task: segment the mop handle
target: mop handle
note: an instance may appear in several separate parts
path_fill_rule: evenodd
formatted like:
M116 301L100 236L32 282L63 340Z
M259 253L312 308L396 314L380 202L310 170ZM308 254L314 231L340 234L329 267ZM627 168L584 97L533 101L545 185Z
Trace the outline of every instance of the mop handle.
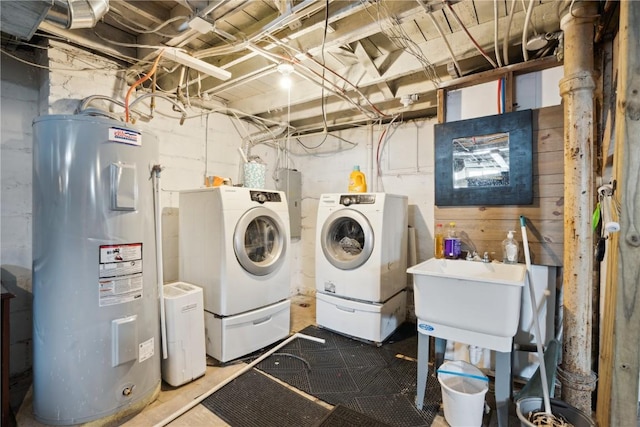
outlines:
M541 339L541 335L538 317L537 306L532 280L530 253L528 244L528 240L526 226L526 222L524 216L520 216L520 220L527 273L527 279L530 295L531 304L534 329L536 336L536 344L539 360L539 367L543 396L543 401L545 409L545 413L551 415L552 415L550 401L544 356Z

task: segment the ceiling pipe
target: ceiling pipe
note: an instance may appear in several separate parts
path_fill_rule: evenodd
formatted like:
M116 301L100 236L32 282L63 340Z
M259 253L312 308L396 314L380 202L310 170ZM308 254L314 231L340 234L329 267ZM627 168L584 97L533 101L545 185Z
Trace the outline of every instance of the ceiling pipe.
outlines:
M53 4L44 20L68 29L94 28L98 21L104 17L109 9L109 0L53 0Z
M535 0L530 0L526 13L526 15L522 35L522 47L523 59L526 63L529 59L528 54L527 43L528 33L527 35L529 20L530 20Z
M509 35L512 22L515 10L516 0L512 0L507 25L504 36L503 41L503 60L505 66L509 65L509 56L508 52L509 44Z

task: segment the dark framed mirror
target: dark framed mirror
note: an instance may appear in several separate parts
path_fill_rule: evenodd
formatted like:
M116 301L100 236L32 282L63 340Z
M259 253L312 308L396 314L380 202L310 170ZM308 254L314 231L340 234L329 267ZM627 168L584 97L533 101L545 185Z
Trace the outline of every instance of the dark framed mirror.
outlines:
M435 205L440 206L501 205L525 205L533 203L532 172L532 110L524 110L515 112L438 124L434 126L435 140Z

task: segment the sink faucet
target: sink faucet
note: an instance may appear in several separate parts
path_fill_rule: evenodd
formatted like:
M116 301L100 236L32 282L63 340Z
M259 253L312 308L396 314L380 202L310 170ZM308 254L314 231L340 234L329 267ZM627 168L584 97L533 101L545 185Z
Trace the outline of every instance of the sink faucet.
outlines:
M487 263L491 262L489 254L489 252L485 251L483 257L482 262Z

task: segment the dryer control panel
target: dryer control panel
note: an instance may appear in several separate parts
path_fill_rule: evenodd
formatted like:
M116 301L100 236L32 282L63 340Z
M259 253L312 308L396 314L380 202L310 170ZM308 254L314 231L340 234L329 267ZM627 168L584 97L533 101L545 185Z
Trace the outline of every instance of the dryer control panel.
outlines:
M354 204L374 204L376 196L372 194L352 194L348 195L340 195L340 204L346 206Z
M280 193L275 192L259 191L250 191L250 196L251 200L259 203L272 202L282 202Z

